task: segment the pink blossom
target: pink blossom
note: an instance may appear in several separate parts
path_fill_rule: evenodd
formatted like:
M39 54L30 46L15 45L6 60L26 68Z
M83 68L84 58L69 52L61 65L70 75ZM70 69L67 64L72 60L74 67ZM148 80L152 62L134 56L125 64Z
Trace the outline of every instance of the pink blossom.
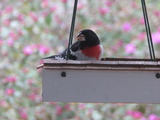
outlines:
M63 111L63 108L59 105L57 105L55 109L56 109L56 115L61 115Z
M29 45L23 48L23 52L25 55L29 55L33 54L34 50L35 50L35 46L33 45Z
M131 23L127 22L125 22L122 26L122 30L126 32L129 32L132 28L132 27Z
M8 107L8 103L4 100L0 100L0 106L6 108Z
M4 56L4 57L8 56L8 51L2 51L2 56Z
M84 109L85 108L85 104L84 103L80 103L79 105L79 109Z
M56 18L54 18L57 24L61 24L62 22L61 18L57 15L53 16Z
M88 116L92 115L92 114L94 110L95 109L90 108L89 110L88 108L88 114L87 112Z
M134 111L133 118L138 119L142 117L143 116L141 112L136 111L135 113Z
M27 120L28 118L28 116L26 110L21 110L19 113L20 117L24 120Z
M63 107L68 111L70 110L70 106L71 105L67 104Z
M50 8L52 12L56 11L57 10L57 6L53 5L55 6L53 6Z
M97 22L96 20L96 25L100 26L103 25L103 22L99 20Z
M113 2L112 4L111 0L106 0L105 4L107 5L105 6L110 6L108 7L112 6Z
M38 47L39 51L41 54L45 54L49 53L50 49L47 47L43 45L39 45Z
M84 4L83 3L79 3L77 9L79 10L84 8Z
M13 11L13 7L9 6L3 11L8 14L12 12Z
M156 10L155 12L154 10L154 15L158 17L160 16L160 11Z
M114 44L116 45L112 46L112 48L113 52L117 52L123 45L124 44L123 40L119 40Z
M143 32L141 33L136 37L140 40L144 40L146 36L147 35Z
M9 26L11 22L9 19L7 19L3 21L3 24L7 26Z
M15 90L11 88L7 88L5 92L6 94L10 96L14 94Z
M44 8L48 7L49 3L48 4L48 0L42 0L42 7Z
M109 12L109 8L100 8L99 11L100 14L103 15L107 14Z
M1 38L0 41L0 46L3 45L4 42Z
M118 48L119 47L122 47L124 43L124 41L120 39L121 40L118 40L116 44Z
M7 43L9 46L13 46L14 42L14 40L13 39L9 39L8 41L7 39Z
M33 79L28 79L30 80L27 80L28 85L32 85L33 83Z
M9 35L13 40L17 39L17 34L16 36L15 31L14 33L13 31L9 33Z
M17 17L19 22L22 23L24 22L24 15L23 14L19 14L18 17Z
M67 3L69 1L67 0L60 0L64 3Z
M22 36L23 35L23 31L20 29L17 31L19 36Z
M50 14L49 11L44 11L43 14L44 17L46 17Z
M134 24L132 25L137 24L137 19L136 18L132 18L130 21L130 24Z
M15 83L17 80L16 76L9 76L5 78L5 81L11 83Z
M38 21L38 17L35 13L31 12L30 11L29 15L36 23Z
M33 101L35 101L36 100L38 96L34 93L32 93L29 95L29 99Z
M145 23L144 18L141 18L140 20L140 24L144 25Z
M148 119L149 120L160 120L160 117L156 116L155 114L151 114Z
M128 115L132 116L134 119L139 119L143 117L142 113L138 111L128 111L127 114Z
M138 7L136 2L132 2L131 5L133 8L137 8Z
M126 53L131 54L135 52L136 50L136 48L134 44L130 43L126 45L125 48Z
M160 32L156 32L152 34L152 38L154 43L160 43Z
M28 68L24 68L21 70L25 73L28 73L29 71L29 69Z

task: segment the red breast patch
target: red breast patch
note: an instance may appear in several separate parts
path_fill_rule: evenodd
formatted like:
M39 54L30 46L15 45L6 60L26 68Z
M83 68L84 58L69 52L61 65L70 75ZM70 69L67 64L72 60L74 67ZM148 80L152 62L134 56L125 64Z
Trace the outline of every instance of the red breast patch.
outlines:
M96 58L98 61L101 53L101 49L100 45L95 45L97 46L89 47L88 47L82 50L82 53L86 56Z

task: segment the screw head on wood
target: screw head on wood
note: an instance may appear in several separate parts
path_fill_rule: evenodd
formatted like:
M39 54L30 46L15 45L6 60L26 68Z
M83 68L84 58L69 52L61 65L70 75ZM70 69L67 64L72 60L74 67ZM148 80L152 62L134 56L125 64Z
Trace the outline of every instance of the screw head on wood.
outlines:
M63 71L61 74L61 77L66 77L66 72Z
M160 73L156 73L156 78L160 79L158 78L160 78Z

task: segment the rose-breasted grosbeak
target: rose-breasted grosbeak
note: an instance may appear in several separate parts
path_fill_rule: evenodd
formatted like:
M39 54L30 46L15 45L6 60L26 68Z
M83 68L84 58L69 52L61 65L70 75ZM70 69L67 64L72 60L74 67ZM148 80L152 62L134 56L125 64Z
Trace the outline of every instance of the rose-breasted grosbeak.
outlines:
M80 31L78 35L77 36L77 41L71 45L70 49L70 53L69 58L71 60L100 60L101 58L101 54L102 56L103 48L101 44L100 46L100 41L97 35L96 34L96 33L89 29L85 29L81 31ZM66 49L59 55L54 55L49 57L43 58L46 59L56 59L54 60L64 59L66 58L68 49Z

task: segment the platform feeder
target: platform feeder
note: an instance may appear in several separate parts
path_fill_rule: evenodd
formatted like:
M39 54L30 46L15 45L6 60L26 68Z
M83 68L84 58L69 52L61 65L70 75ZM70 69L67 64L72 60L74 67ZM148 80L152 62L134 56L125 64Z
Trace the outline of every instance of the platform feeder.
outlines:
M67 52L66 60L54 60L48 59L44 60L44 63L42 67L42 97L44 102L90 102L117 103L160 103L160 93L159 95L160 87L160 60L155 57L154 47L152 42L152 38L150 29L145 0L141 0L143 15L144 15L145 25L150 55L150 59L142 59L108 58L102 58L101 61L78 61L68 60L68 58L70 51ZM78 0L75 0L69 38L68 49L72 43L73 36L75 23Z

